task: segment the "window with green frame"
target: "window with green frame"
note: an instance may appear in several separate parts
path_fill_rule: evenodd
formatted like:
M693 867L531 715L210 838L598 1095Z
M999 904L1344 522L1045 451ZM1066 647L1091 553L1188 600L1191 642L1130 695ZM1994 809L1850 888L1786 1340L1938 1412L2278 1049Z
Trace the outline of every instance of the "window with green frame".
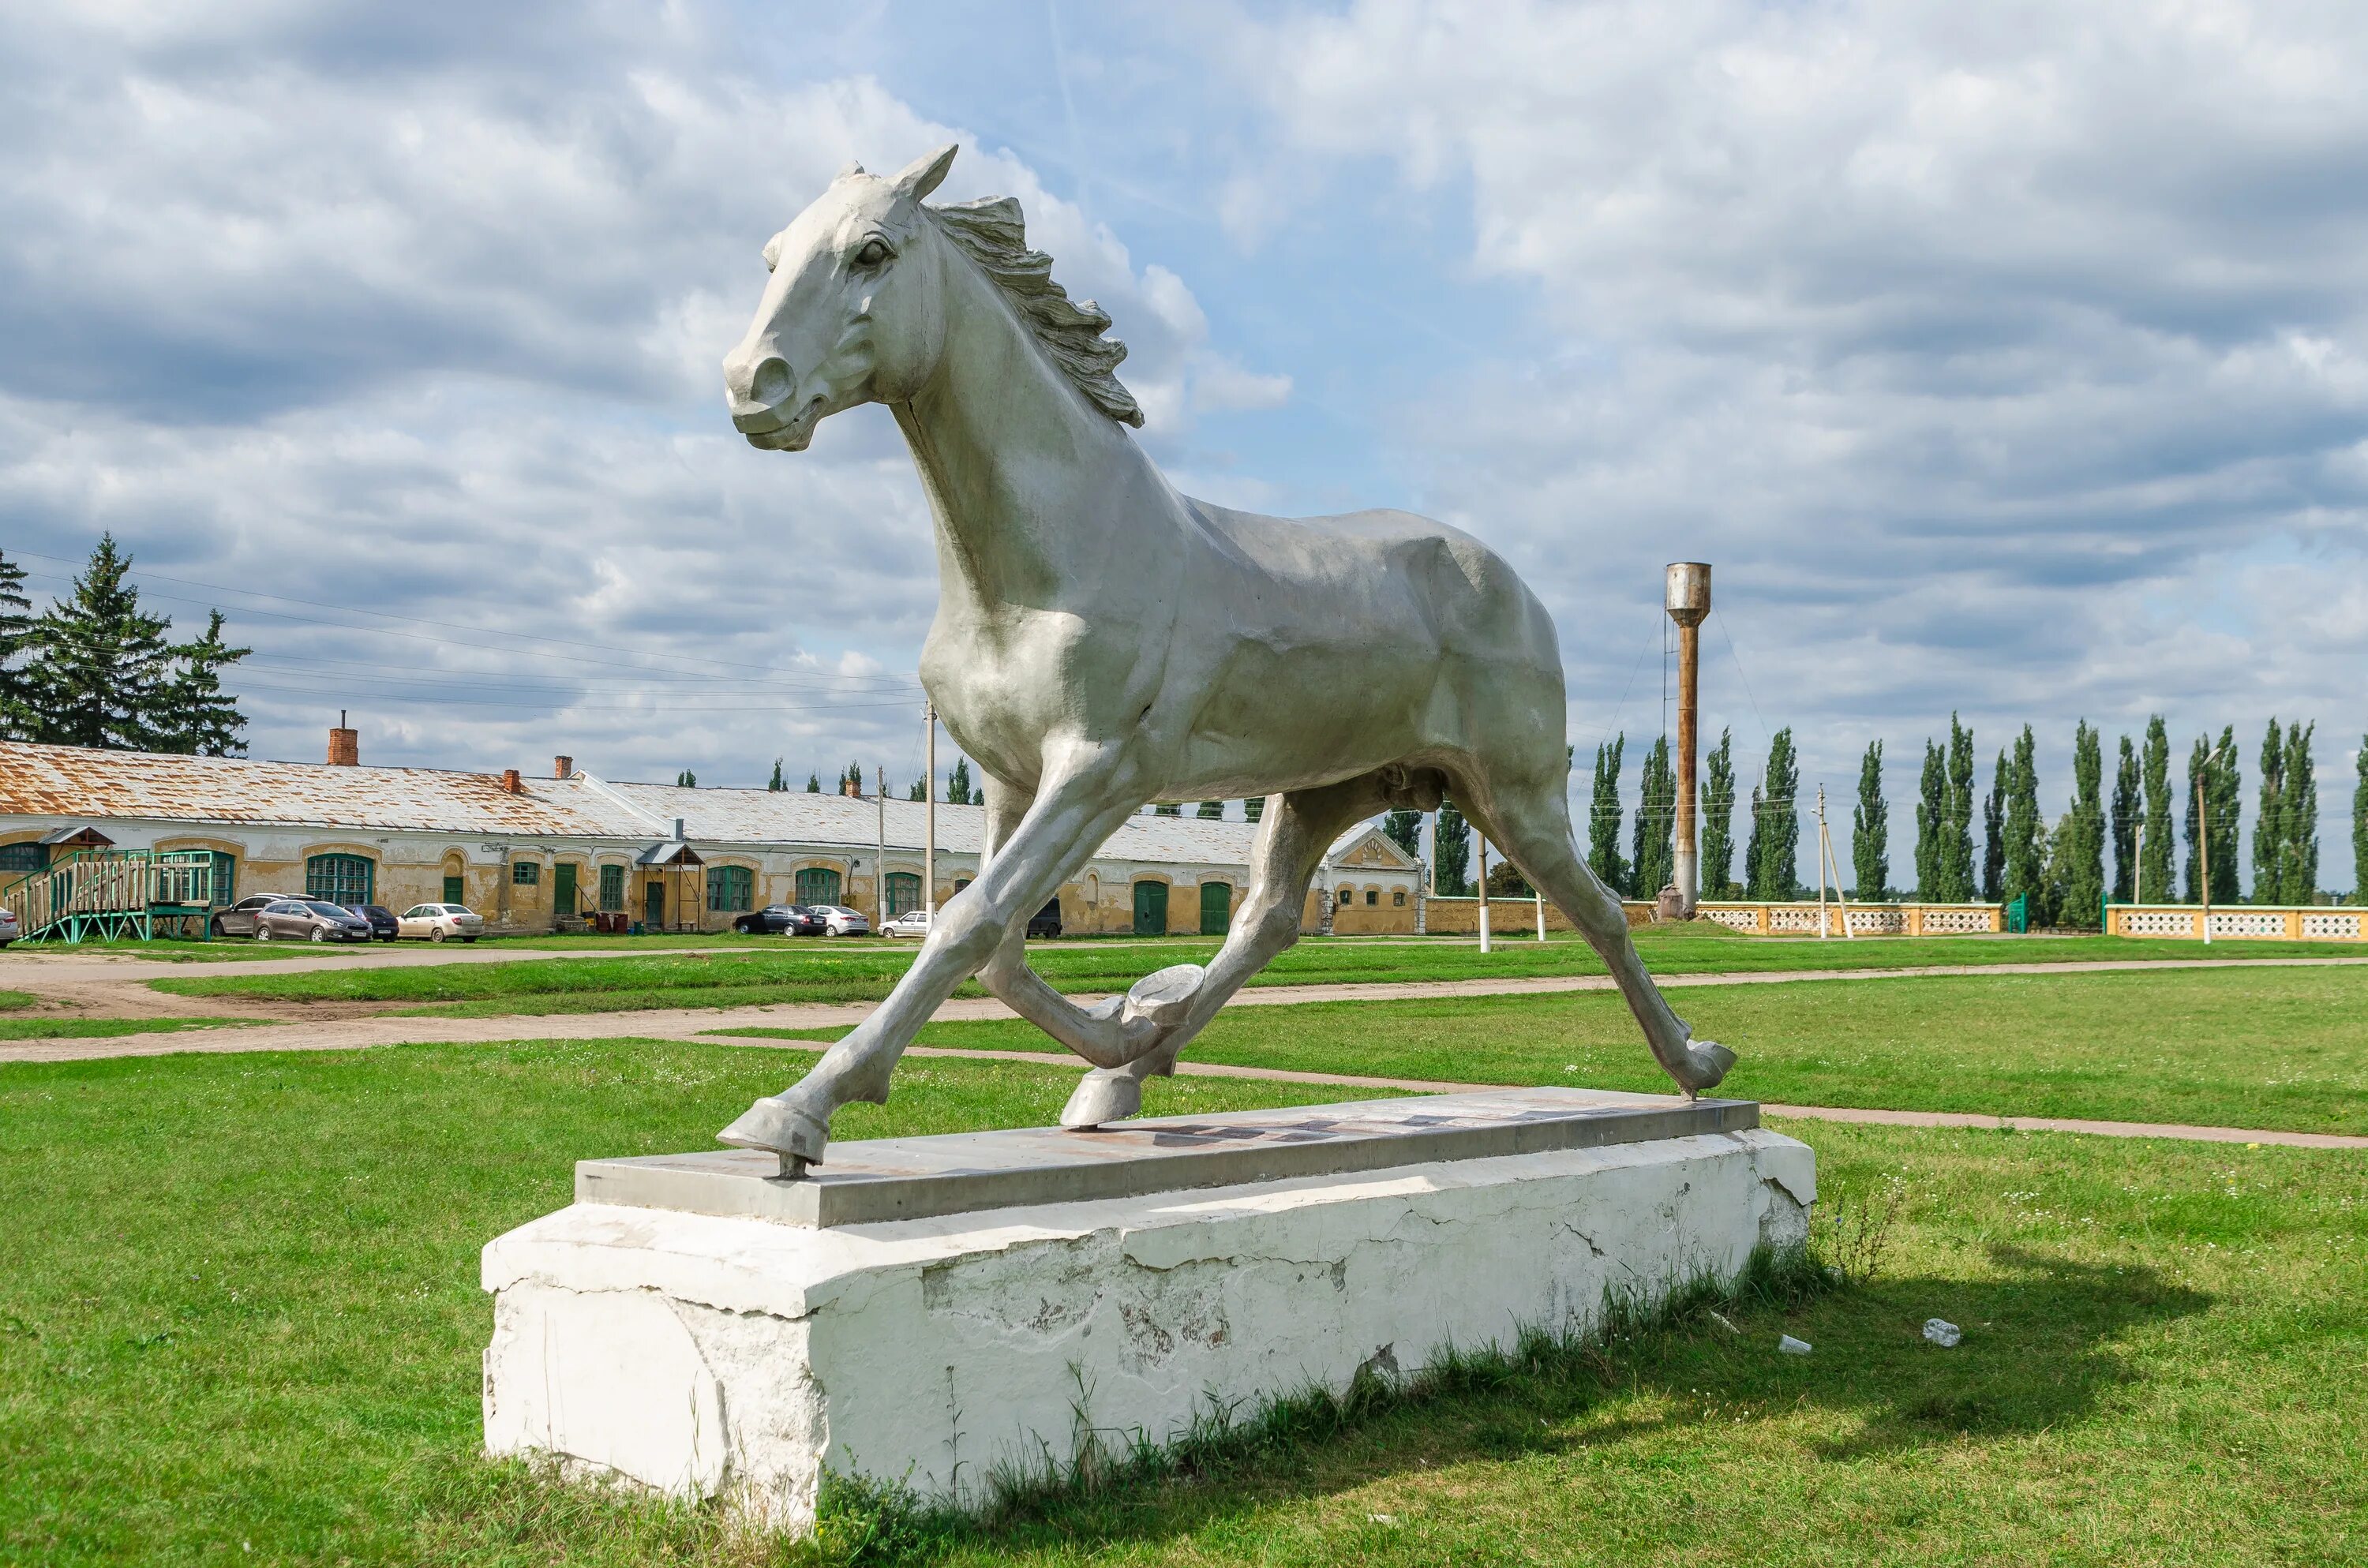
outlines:
M372 903L375 865L367 858L353 854L330 853L309 857L306 862L306 897L340 904Z
M0 875L22 874L43 869L48 864L48 847L37 841L28 840L0 846Z
M837 870L825 868L806 868L796 872L797 901L801 905L838 904L841 897L841 876Z
M212 905L226 906L236 902L235 878L236 858L228 852L212 851L212 882L211 892Z
M598 906L602 912L621 912L625 907L625 867L615 865L607 865L599 868Z
M726 865L710 866L707 874L707 907L712 912L742 912L753 908L754 875L749 868Z
M917 873L892 872L886 878L888 917L892 918L918 908L921 902L921 878Z
M514 885L524 886L534 886L539 884L541 868L538 862L521 859L513 862L512 872Z

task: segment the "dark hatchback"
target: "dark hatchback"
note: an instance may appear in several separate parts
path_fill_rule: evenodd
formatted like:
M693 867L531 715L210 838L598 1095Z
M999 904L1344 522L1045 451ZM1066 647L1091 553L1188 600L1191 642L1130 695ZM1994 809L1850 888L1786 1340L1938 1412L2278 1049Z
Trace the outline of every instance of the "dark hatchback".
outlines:
M396 940L399 935L399 924L396 917L389 909L374 904L347 904L341 907L366 921L370 927L373 939L391 942Z
M803 906L791 905L769 905L738 917L732 927L736 933L749 935L819 936L825 933L827 924L824 917Z

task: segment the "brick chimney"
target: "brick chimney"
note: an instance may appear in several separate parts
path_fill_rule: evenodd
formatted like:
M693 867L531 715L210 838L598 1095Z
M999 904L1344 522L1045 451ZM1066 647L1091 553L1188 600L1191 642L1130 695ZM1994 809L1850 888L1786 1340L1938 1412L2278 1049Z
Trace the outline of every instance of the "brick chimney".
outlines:
M571 777L574 771L574 758L566 755L559 755L554 757L552 777L561 780Z
M501 777L501 788L507 792L514 794L523 793L523 787L518 768L505 768Z
M359 763L358 732L347 726L347 710L340 710L340 724L329 731L326 758L327 766L358 767Z
M852 778L843 778L841 782L841 792L844 796L859 799L862 798L860 783Z

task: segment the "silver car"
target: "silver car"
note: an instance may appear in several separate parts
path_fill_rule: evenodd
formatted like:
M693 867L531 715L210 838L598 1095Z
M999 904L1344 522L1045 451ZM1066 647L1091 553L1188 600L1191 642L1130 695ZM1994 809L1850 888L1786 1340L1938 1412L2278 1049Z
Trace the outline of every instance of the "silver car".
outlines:
M460 904L437 903L414 905L398 916L398 935L404 938L425 939L439 943L456 937L464 942L475 942L484 928L482 917Z
M371 942L374 935L370 921L347 909L322 900L281 899L267 905L256 917L256 937L259 942L279 939L299 939L320 943L331 941Z

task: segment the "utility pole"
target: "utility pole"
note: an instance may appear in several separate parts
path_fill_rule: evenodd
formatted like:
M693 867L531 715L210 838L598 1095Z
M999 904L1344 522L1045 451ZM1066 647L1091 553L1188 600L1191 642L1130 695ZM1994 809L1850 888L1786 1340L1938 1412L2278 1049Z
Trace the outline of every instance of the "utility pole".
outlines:
M1820 939L1827 936L1824 895L1827 870L1831 871L1833 885L1841 917L1843 934L1847 939L1854 939L1854 934L1849 924L1849 911L1837 854L1832 847L1826 812L1824 786L1820 783L1817 796L1820 888Z
M935 746L937 718L933 702L925 701L925 832L924 908L933 926L937 902L935 896L935 780L936 777Z
M1673 876L1683 919L1694 917L1699 895L1699 853L1696 820L1697 782L1699 626L1711 608L1711 565L1702 562L1673 562L1665 569L1665 608L1679 629L1678 768Z
M884 927L888 915L885 858L885 806L886 791L884 767L875 766L877 783L877 857L875 860L875 930Z

